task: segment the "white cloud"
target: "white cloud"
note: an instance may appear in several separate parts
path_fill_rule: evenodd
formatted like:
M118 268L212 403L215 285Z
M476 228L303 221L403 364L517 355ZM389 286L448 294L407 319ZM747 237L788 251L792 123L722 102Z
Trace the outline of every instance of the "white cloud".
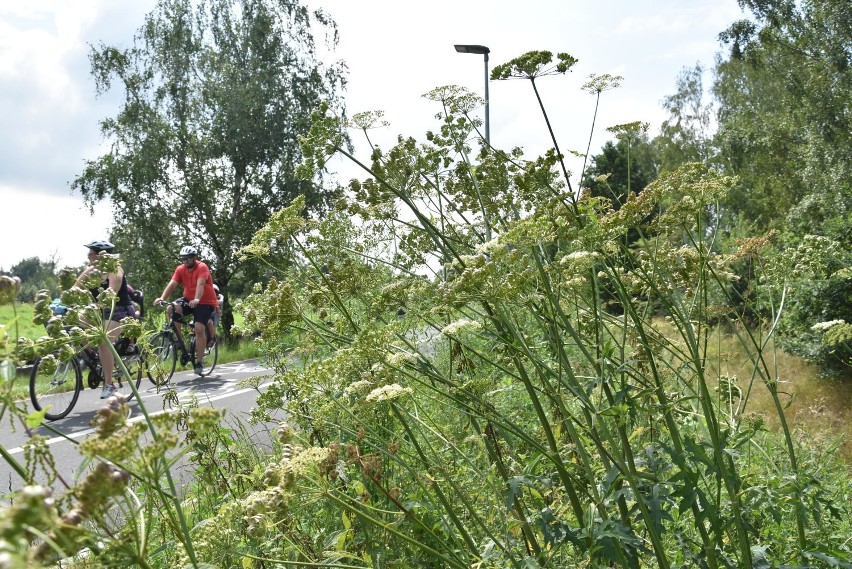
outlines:
M60 265L80 266L86 261L86 250L83 243L105 238L112 219L110 206L102 203L96 207L94 215L90 216L79 197L68 195L49 199L5 186L0 186L0 201L3 205L0 214L2 221L2 246L0 250L0 268L7 270L25 258L38 257L44 261L55 258Z

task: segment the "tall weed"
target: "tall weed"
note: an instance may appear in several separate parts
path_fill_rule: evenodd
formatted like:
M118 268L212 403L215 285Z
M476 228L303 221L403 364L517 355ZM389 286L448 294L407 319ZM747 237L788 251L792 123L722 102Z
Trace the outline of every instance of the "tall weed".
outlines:
M467 114L476 97L448 87L428 94L443 107L441 126L422 145L405 138L388 151L373 147L368 180L351 183L352 199L321 220L303 220L301 201L275 215L242 253L247 259L289 255L276 280L250 300L257 312L247 320L271 343L286 327L297 326L309 347L324 346L325 354L283 374L278 384L260 397L259 417L284 407L312 467L294 468L291 457L278 465L296 478L287 492L295 518L312 528L314 555L287 548L279 558L310 563L339 563L356 558L370 564L466 567L660 566L740 567L849 563L848 484L839 466L817 473L819 461L803 460L803 437L786 423L787 398L773 362L774 319L740 334L739 349L748 365L743 377L722 374L721 356L710 348L714 326L721 321L737 323L733 263L762 253L759 241L726 251L717 235L720 201L734 181L694 163L664 177L616 209L605 200L572 193L558 151L528 163L519 156L483 146L474 165L469 145L476 125ZM309 164L324 164L329 150L346 155L335 118L318 116L305 148ZM549 62L544 51L508 63L506 76L538 79ZM766 431L767 418L746 412L753 392L765 392L771 419L781 426L777 436ZM356 115L349 124L367 131L379 116ZM837 448L829 444L816 453L828 464ZM628 230L644 236L635 246L625 246ZM265 528L275 533L282 526L271 515Z

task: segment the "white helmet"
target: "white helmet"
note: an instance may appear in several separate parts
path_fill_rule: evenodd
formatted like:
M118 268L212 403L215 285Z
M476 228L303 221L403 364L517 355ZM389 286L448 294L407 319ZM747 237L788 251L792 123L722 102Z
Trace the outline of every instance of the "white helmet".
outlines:
M196 256L198 255L197 251L194 247L190 246L186 246L182 247L179 253L180 258L181 257L190 256Z

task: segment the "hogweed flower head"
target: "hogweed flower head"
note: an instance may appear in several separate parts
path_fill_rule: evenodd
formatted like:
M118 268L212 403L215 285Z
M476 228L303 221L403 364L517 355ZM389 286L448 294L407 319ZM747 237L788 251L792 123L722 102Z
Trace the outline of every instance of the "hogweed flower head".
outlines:
M278 427L277 432L277 439L281 445L291 443L295 435L295 431L289 423L285 422L281 422Z
M579 61L567 53L557 53L557 63L553 64L553 52L537 50L528 52L503 64L495 66L491 74L491 80L503 80L513 78L533 79L547 75L564 74Z
M90 292L80 287L72 286L61 293L60 298L61 302L67 306L80 306L92 303L92 296Z
M354 382L348 385L344 390L344 395L348 396L355 395L366 392L369 389L374 385L374 381L367 379L362 379Z
M94 263L98 271L103 274L114 273L120 268L120 259L119 255L108 253L104 251L101 251Z
M589 80L582 87L583 90L591 94L598 94L604 91L614 89L621 86L622 76L614 76L608 73L599 75L591 74L589 76Z
M462 318L447 325L441 329L441 334L450 337L459 337L464 331L482 329L482 323L475 321L466 318Z
M845 320L841 319L827 321L814 324L811 328L811 330L816 331L825 331L833 327L846 324Z
M635 121L633 122L616 125L607 128L606 130L612 133L620 140L625 139L632 140L648 131L650 125L646 122Z
M448 111L452 114L466 114L485 104L485 100L481 97L460 86L452 85L435 88L422 96L429 100L441 103L447 107Z
M367 111L357 113L350 118L347 123L347 126L357 128L364 130L381 127L386 127L390 124L385 120L383 120L384 112L382 111Z
M0 305L11 304L16 298L21 289L21 281L19 277L4 276L0 276Z
M413 393L412 388L404 387L398 384L389 384L375 389L366 396L366 402L375 403L391 401Z
M59 285L61 290L68 290L73 286L76 279L77 271L72 267L65 266L61 269L58 274Z

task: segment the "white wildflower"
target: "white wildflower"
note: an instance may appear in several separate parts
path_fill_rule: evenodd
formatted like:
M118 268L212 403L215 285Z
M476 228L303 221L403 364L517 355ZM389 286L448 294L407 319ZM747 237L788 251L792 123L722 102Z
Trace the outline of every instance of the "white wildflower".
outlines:
M837 325L842 325L846 324L845 320L841 319L823 322L815 324L811 327L811 330L816 331L824 331L829 329Z
M389 384L373 390L366 398L366 401L373 403L377 402L388 401L401 397L404 395L413 393L412 388L403 387L398 384Z
M598 253L586 251L576 251L562 257L559 261L560 265L576 273L580 272L584 272L591 269L598 255Z
M400 351L392 354L387 358L387 363L392 366L398 367L406 364L407 363L415 361L415 355L407 352Z
M470 320L466 318L462 318L447 325L441 330L441 334L445 336L458 337L463 331L467 330L480 329L483 325L479 322Z
M330 454L330 449L322 447L310 447L293 458L293 467L296 472L301 472L306 468L321 464L327 460Z
M347 386L344 391L344 395L347 396L363 392L368 388L372 386L373 382L369 380L362 379L354 382Z
M596 256L596 252L583 251L576 251L567 255L562 258L561 262L564 263L571 261L575 262L584 260L589 258L593 258Z

